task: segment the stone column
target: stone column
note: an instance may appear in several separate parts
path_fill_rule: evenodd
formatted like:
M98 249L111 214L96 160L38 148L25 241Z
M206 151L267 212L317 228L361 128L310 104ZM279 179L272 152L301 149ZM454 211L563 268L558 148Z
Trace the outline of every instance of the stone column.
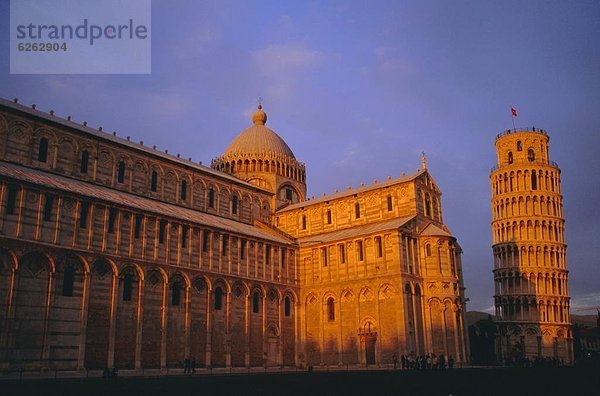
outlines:
M118 299L118 274L113 272L112 281L111 299L110 302L111 305L110 310L110 318L109 337L108 344L107 363L107 367L112 369L114 367L115 345L116 323L116 318ZM111 266L111 270L113 269Z
M142 333L143 325L142 327L143 309L143 301L144 295L145 281L140 277L138 284L138 303L137 326L136 339L135 362L135 369L138 370L142 368Z
M211 356L211 301L212 287L207 284L207 296L206 319L206 349L205 364L207 368L212 367ZM211 238L212 241L212 235ZM212 242L211 245L212 247Z
M81 305L80 322L80 329L78 355L77 370L81 370L85 369L85 360L86 338L86 333L88 312L90 292L90 277L91 277L90 273L86 271L83 275L83 289Z

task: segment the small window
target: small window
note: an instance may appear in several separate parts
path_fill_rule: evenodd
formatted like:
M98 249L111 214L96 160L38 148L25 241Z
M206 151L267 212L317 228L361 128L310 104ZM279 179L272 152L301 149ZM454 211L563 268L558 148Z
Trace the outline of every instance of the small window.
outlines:
M181 248L186 248L187 246L188 233L189 227L186 225L182 225L181 234Z
M210 188L208 194L208 204L209 208L214 208L215 204L215 193L214 189Z
M392 197L393 196L389 195L387 197L387 208L388 212L391 212L393 209L393 202Z
M40 139L38 153L38 161L40 162L44 162L44 164L47 160L48 150L48 139L44 137Z
M357 203L355 203L355 218L358 219L359 219L361 214L360 213L360 205L357 201Z
M151 178L151 190L152 192L156 192L157 191L158 175L156 171L152 171Z
M430 244L426 244L425 246L426 256L429 257L431 256L431 246Z
M186 200L187 198L187 182L186 180L182 180L181 182L180 191L180 199L182 200Z
M232 213L233 215L237 215L238 211L238 199L237 195L233 195L232 200Z
M287 317L289 317L291 313L291 301L289 296L286 296L284 300L284 315Z
M383 258L383 253L382 238L380 237L375 237L375 241L377 252L377 257L381 258L382 256Z
M240 259L244 260L245 258L246 260L246 254L247 240L243 239L241 239L240 250Z
M89 157L89 153L87 150L83 150L81 157L80 169L80 173L85 174L87 174L88 170Z
M89 203L87 202L81 202L80 208L79 227L83 229L87 227L89 208Z
M322 259L322 263L323 267L327 267L328 265L328 251L327 247L322 247L324 248L321 248Z
M109 233L113 233L114 231L114 227L118 211L116 208L110 208L109 210L108 227L108 231Z
M171 292L171 305L174 306L178 306L180 305L181 295L181 288L179 283L177 282L176 281L173 285Z
M429 196L426 196L425 201L425 212L426 216L431 217L431 202Z
M214 310L222 310L223 295L223 291L221 287L217 287L215 290L214 295Z
M293 192L291 188L286 188L285 191L285 197L287 201L288 199L290 202L293 198Z
M118 165L118 174L117 181L120 183L124 183L125 175L125 162L121 160Z
M333 297L329 297L327 300L327 313L328 321L335 321L335 304L334 299Z
M140 239L141 229L143 217L141 214L137 214L135 215L134 234L134 238L138 239L139 237Z
M362 240L358 241L357 240L357 245L358 257L359 261L363 261L364 259L363 242Z
M304 213L302 216L302 230L306 230L307 226L307 223L306 216Z
M208 252L209 248L210 240L210 232L209 232L205 230L203 233L202 246L202 251L204 252Z
M271 258L271 246L267 244L266 246L265 244L265 262L268 266L270 264Z
M522 143L521 141L517 141L517 151L519 151L519 152L523 150Z
M327 224L332 224L332 216L331 209L328 209L327 212L327 216L326 214L327 220Z
M339 248L340 263L344 264L346 262L346 258L345 245L340 243Z
M125 274L123 280L123 290L122 297L123 301L131 301L132 295L132 288L133 278L131 274Z
M529 148L528 151L528 161L530 162L534 162L535 160L535 154L533 149L531 148Z
M159 236L158 234L159 240L159 244L160 244L164 243L166 230L167 225L167 221L163 220L161 220L159 224Z
M73 296L74 282L74 270L73 266L68 266L66 267L63 275L62 296L71 297Z
M253 295L253 313L259 313L260 311L260 295L258 291L255 291Z
M16 205L17 190L17 186L11 184L7 186L7 199L6 203L5 212L8 216L14 214Z
M286 264L287 250L288 249L282 248L280 250L280 260L282 270L284 267L285 269Z
M513 164L514 161L513 154L512 152L508 152L508 162L509 164Z
M224 234L222 236L222 244L221 248L222 256L227 256L228 252L228 242L229 240L228 235Z
M43 220L46 221L50 221L52 216L53 204L54 200L54 196L50 194L46 194L43 212Z
M531 186L532 190L537 190L537 176L535 171L533 171L531 175Z

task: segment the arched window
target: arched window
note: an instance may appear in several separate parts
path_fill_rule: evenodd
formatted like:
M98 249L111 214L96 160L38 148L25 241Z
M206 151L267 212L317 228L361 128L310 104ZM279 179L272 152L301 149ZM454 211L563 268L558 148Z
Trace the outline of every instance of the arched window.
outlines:
M123 290L122 297L123 301L131 301L132 294L132 290L133 276L129 273L124 275L123 282Z
M45 162L47 161L48 147L48 139L44 137L43 136L40 140L39 144L38 155L38 161L41 162Z
M326 215L327 219L327 224L332 224L332 216L331 209L327 209Z
M513 154L512 152L508 152L508 162L509 164L513 164L514 160L513 158Z
M359 219L361 214L360 211L360 203L356 202L358 203L355 203L355 218L358 219Z
M335 319L335 304L334 299L333 297L329 297L327 300L327 316L329 321L334 321Z
M171 292L171 305L174 306L178 306L180 305L181 293L181 288L179 283L175 282L173 285Z
M238 199L237 195L233 195L232 200L232 214L237 215L238 211Z
M180 191L180 199L182 200L186 200L187 198L187 182L186 180L182 180L181 182Z
M154 170L153 169L151 176L151 190L152 192L156 192L157 191L158 175L156 171Z
M223 291L221 287L217 287L215 290L214 295L214 310L222 310Z
M533 149L531 148L529 148L528 151L528 155L527 157L529 162L531 162L535 161L535 154Z
M260 311L260 293L257 291L256 290L253 294L253 313L259 313Z
M121 160L118 165L118 176L117 181L120 183L124 183L125 173L125 162Z
M209 208L214 208L215 204L215 192L213 188L210 188L208 194L208 204Z
M85 174L88 172L89 154L90 153L86 150L83 150L81 158L80 171L80 173Z
M430 244L426 244L425 246L426 256L431 256L431 246Z
M73 266L70 265L65 268L63 276L62 295L62 296L71 297L73 296L74 282L74 270Z
M517 141L517 151L521 151L523 150L522 146L522 142L521 141Z
M284 315L287 317L289 317L291 313L291 301L289 296L286 296L284 300Z
M302 216L302 230L306 230L307 221L306 220L306 216L304 213Z
M425 199L425 212L426 216L431 217L431 202L429 196L427 195Z
M531 175L531 184L532 190L537 190L537 178L536 173L534 170Z
M387 209L388 211L392 211L393 209L393 204L392 197L393 196L389 195L387 197Z

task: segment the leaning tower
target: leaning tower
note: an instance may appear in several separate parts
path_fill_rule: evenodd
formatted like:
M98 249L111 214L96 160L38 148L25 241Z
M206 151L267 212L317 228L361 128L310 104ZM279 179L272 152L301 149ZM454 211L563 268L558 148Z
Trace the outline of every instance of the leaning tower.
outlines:
M514 131L508 130L496 136L497 165L491 170L490 179L492 190L492 219L494 266L496 326L496 355L499 360L506 363L515 362L522 358L556 358L570 365L573 361L572 335L569 312L568 276L559 166L549 159L549 137L543 129L527 128Z

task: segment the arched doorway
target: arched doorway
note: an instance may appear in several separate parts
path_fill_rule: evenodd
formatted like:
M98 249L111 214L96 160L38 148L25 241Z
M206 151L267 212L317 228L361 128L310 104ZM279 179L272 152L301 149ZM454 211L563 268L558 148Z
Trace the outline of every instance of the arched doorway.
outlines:
M363 320L360 328L359 329L359 336L361 344L361 348L363 352L363 360L364 364L369 365L373 365L377 363L376 350L377 334L377 330L373 320L369 318Z

